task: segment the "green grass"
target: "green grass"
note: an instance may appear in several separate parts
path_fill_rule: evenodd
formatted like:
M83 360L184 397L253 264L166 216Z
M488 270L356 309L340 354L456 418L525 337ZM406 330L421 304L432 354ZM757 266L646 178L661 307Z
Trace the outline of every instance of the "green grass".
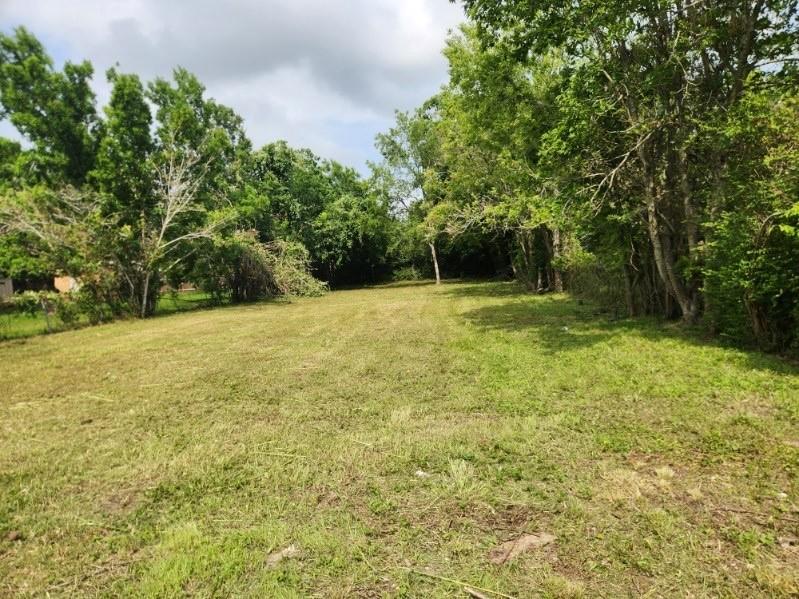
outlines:
M43 314L32 316L15 311L5 310L0 313L0 340L24 338L47 333L47 327L45 318ZM51 326L55 326L58 328L63 328L62 324L54 318L51 322Z
M184 313L145 321L131 321L0 344L0 595L63 596L438 597L464 596L460 585L420 574L427 573L520 597L714 596L789 596L799 588L799 481L799 369L776 358L720 346L650 321L614 321L563 296L523 295L513 284L459 284L399 285L332 293L321 298ZM550 532L557 539L500 566L489 562L490 549L523 533ZM292 545L297 554L270 565L269 556Z
M43 313L38 313L34 316L12 311L6 310L0 312L0 340L19 339L48 333L47 323ZM173 294L164 294L157 302L156 315L164 315L206 307L209 301L209 294L199 291L186 291ZM57 316L52 315L50 324L52 332L60 332L73 328L79 328L88 324L85 318L70 326L64 324Z
M205 292L197 290L172 293L168 293L161 296L156 307L156 315L163 315L203 308L208 306L210 299L210 295Z

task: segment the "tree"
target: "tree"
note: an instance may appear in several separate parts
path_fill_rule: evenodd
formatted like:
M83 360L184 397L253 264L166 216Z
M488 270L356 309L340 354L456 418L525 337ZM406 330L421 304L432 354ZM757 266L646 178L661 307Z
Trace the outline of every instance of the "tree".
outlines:
M454 206L448 203L439 203L432 207L426 214L420 226L423 238L428 245L431 252L434 268L435 279L437 284L441 284L441 278L436 250L436 246L440 238L445 234L452 219L452 215Z
M112 87L110 102L105 109L106 118L95 167L90 176L93 183L103 192L109 196L109 202L105 208L107 212L118 214L122 225L133 226L154 206L151 158L156 147L151 135L152 117L145 95L145 89L137 75L119 73L111 68L106 75Z
M396 112L396 125L386 133L377 135L376 144L383 157L383 165L373 166L375 180L379 179L396 215L405 216L420 212L424 213L435 205L437 198L427 192L431 182L435 181L439 173L440 148L435 119L435 102L431 101L413 114ZM437 284L441 282L440 271L435 242L435 235L424 235L429 247Z
M294 149L283 141L270 144L253 153L244 170L243 179L245 189L237 206L241 225L256 230L262 243L280 239L300 243L308 249L313 272L333 285L374 281L385 273L390 219L387 206L373 189L355 171L334 161L322 160L307 149Z
M23 175L29 182L65 183L73 185L82 185L95 162L99 124L95 107L95 96L90 86L93 69L90 63L65 63L62 72L56 71L50 58L39 41L23 27L18 27L12 36L0 34L0 118L7 118L32 145Z
M131 289L131 294L137 294L137 281L144 281L140 292L136 298L138 314L143 318L152 314L155 308L155 295L151 290L161 279L183 263L193 251L189 243L193 240L211 237L212 233L221 225L221 221L213 219L199 200L198 193L203 184L206 171L198 155L166 148L164 162L156 167L154 219L141 229L141 255L138 261L132 263L133 269L122 267L122 272Z
M351 283L374 282L386 274L388 247L392 230L390 217L386 206L374 195L365 191L359 194L346 193L331 201L314 221L314 241L312 247L319 263L319 271L322 279L335 283Z
M29 273L39 268L42 272L63 274L75 277L82 282L81 290L90 318L97 321L118 310L120 305L114 252L118 231L115 220L102 214L102 197L95 193L70 187L52 190L40 185L22 190L8 190L0 196L0 240L12 240L20 244L10 253L13 257L19 249L24 249L29 260L35 261L35 268L25 262L21 272ZM17 274L12 263L9 273ZM14 240L14 234L22 237Z
M799 117L799 95L758 86L756 78L748 87L736 109L723 119L723 128L717 129L718 123L708 123L709 132L727 158L726 194L712 221L705 225L712 232L705 246L702 272L709 324L716 331L733 338L748 341L754 339L763 347L772 350L784 350L794 344L799 336L799 236L799 211L796 206L799 195L799 135L794 125Z
M321 160L309 150L290 148L286 142L280 141L265 146L254 153L247 167L246 179L253 192L242 208L249 225L256 228L264 241L280 238L298 241L309 247L313 236L313 222L323 210L333 194L329 177Z
M230 196L239 184L242 169L249 159L251 144L245 133L242 118L231 109L205 96L205 88L195 76L182 67L174 70L172 82L159 78L148 85L147 98L155 105L156 133L155 148L167 147L179 152L196 153L207 172L198 193L208 207L221 196Z
M131 310L142 318L154 313L161 285L166 278L181 281L191 269L197 239L208 239L230 217L220 218L238 174L240 157L249 151L249 143L243 133L241 119L229 109L203 97L204 89L195 77L183 69L175 70L174 84L158 79L146 90L137 76L117 73L113 68L107 75L113 87L96 166L89 179L104 193L103 211L116 218L120 228L115 260ZM152 131L152 119L148 99L156 106L156 136Z
M8 186L14 186L18 177L18 162L22 150L19 143L5 138L0 138L0 188Z
M512 48L499 44L489 47L482 46L475 27L465 26L460 34L449 39L445 52L450 64L450 83L439 96L440 127L446 176L439 181L439 194L458 207L449 226L450 233L459 234L476 228L491 232L497 237L512 236L516 247L511 253L514 276L530 289L563 291L560 269L553 267L560 255L565 220L559 192L561 172L555 168L547 170L542 163L541 152L545 135L560 118L555 100L562 84L562 61L557 54L519 60Z
M634 162L628 176L634 177L657 271L664 287L677 303L684 321L695 321L701 311L700 282L697 276L698 249L706 234L701 225L703 213L713 210L714 198L706 199L699 191L704 185L721 192L715 178L723 168L724 155L706 156L713 169L693 169L694 142L700 124L716 111L728 110L740 100L748 76L766 64L784 64L792 58L797 42L796 2L792 0L728 0L713 2L633 0L609 4L592 0L566 3L520 0L465 0L466 11L480 26L484 41L490 45L495 40L509 41L520 55L561 47L568 51L575 76L593 82L591 88L607 113L612 113L624 126L604 132L615 137L623 149L599 178L601 187L610 188L622 167Z

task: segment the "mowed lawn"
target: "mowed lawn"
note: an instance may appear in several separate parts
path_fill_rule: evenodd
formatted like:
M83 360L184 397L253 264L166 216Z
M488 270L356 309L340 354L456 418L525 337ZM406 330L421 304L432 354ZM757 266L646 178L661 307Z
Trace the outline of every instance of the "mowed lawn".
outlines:
M436 597L464 596L463 583L518 597L721 596L786 596L799 591L799 369L777 358L724 347L666 324L614 319L564 296L530 296L511 283L404 284L333 293L321 298L216 309L115 324L0 344L0 594L7 596ZM548 540L502 562L492 550L525 534Z

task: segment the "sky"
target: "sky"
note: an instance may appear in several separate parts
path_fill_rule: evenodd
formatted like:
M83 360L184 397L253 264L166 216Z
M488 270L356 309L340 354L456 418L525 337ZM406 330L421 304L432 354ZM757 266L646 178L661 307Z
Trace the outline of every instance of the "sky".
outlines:
M332 158L366 172L366 160L375 160L374 137L391 126L395 109L410 110L435 93L447 78L447 64L441 52L447 35L463 20L462 7L443 0L0 0L0 30L6 33L22 24L41 40L59 67L65 61L91 60L95 68L94 87L102 107L110 95L104 72L117 63L121 72L135 72L145 80L169 76L175 66L182 66L196 74L207 88L207 95L231 107L244 118L248 135L257 146L282 138L295 147L308 147L323 158ZM0 123L0 135L15 136L9 123Z

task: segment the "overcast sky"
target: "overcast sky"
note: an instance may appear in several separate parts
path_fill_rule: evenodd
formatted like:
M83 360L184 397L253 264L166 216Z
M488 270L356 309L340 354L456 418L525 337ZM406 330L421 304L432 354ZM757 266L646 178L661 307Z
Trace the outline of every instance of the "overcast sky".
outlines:
M257 146L276 139L287 139L291 145L308 147L323 157L334 158L365 172L365 160L375 158L374 135L392 125L394 108L411 109L433 94L446 79L446 63L441 53L447 33L462 20L462 8L443 0L0 0L0 28L7 33L17 25L25 25L43 42L59 66L65 60L89 59L95 67L95 87L100 105L105 103L109 93L104 74L106 69L118 62L122 71L139 73L146 81L156 76L168 76L177 64L195 73L207 87L208 95L229 106L243 116L249 136ZM0 134L9 135L9 124L2 124Z

